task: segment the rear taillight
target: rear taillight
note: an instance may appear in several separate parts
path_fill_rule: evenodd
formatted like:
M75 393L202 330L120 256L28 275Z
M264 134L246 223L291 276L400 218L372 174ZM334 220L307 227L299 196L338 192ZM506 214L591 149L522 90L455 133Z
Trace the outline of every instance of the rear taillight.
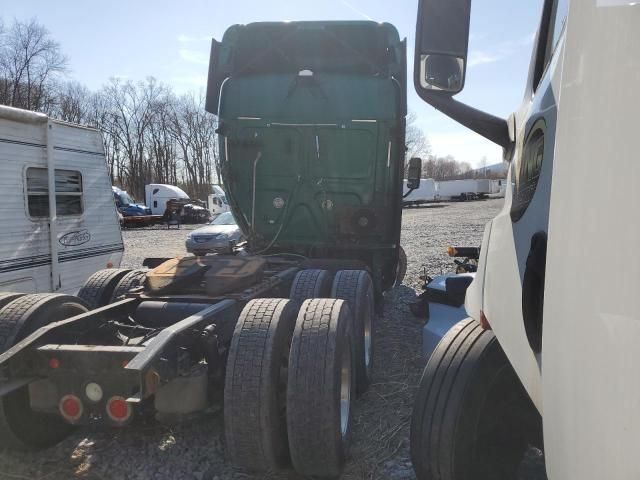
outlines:
M78 420L82 416L83 410L83 406L81 400L76 396L72 394L63 396L59 403L59 408L60 412L64 418L68 421L73 422Z
M127 421L130 417L132 413L132 408L126 401L123 397L119 396L113 396L108 400L106 409L109 417L114 421L119 422L123 422Z

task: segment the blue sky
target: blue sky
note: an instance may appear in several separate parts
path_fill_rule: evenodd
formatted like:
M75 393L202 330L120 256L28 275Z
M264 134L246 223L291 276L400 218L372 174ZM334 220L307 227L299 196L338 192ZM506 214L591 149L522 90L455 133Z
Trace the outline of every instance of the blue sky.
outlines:
M172 86L178 93L204 88L211 37L219 39L229 25L256 21L366 19L390 22L397 27L402 37L407 37L412 57L417 0L208 0L64 0L56 2L41 0L0 0L0 15L7 24L14 18L27 19L34 16L50 30L70 59L70 77L96 90L112 76L140 80L151 75ZM542 0L473 0L469 64L465 89L457 98L477 108L506 117L521 103L531 53L533 38L539 19ZM421 101L409 83L409 108L417 113L419 126L426 132L436 155L452 154L458 159L475 165L486 155L489 164L501 161L501 149L452 121Z

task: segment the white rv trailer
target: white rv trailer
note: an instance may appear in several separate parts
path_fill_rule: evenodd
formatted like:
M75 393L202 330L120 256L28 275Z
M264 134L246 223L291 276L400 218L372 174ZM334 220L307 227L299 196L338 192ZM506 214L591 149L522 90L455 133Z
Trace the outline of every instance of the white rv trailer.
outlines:
M150 208L152 215L164 215L167 201L174 199L189 199L189 197L183 190L176 186L165 184L149 184L145 186L145 200L146 206Z
M92 273L107 266L119 266L124 248L106 165L101 134L97 130L50 119L46 115L0 105L0 188L4 192L1 210L2 226L0 230L0 291L29 292L54 292L75 293Z
M438 192L442 200L465 200L474 199L492 193L492 180L488 179L465 179L461 180L447 180L437 182Z
M419 205L425 203L439 201L439 194L437 188L437 182L433 179L420 179L420 186L416 189L409 191L407 184L408 180L405 178L403 185L403 206Z

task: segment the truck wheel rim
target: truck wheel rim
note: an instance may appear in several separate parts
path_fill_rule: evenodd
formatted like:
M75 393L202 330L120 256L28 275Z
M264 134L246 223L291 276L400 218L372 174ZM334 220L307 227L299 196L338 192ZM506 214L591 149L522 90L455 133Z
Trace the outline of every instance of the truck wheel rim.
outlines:
M351 349L347 348L345 353L342 357L340 377L341 378L340 387L340 416L341 432L342 438L346 436L349 424L351 390L352 381L351 380L352 371L351 373Z

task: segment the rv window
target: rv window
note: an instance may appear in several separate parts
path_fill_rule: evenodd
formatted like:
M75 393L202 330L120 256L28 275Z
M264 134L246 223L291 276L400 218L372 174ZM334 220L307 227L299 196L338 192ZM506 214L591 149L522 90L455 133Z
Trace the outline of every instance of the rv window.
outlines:
M82 178L81 173L77 171L56 169L55 174L56 204L56 213L60 216L81 214L83 210L82 205ZM27 195L29 216L33 217L49 217L48 185L47 168L27 168L26 175Z

